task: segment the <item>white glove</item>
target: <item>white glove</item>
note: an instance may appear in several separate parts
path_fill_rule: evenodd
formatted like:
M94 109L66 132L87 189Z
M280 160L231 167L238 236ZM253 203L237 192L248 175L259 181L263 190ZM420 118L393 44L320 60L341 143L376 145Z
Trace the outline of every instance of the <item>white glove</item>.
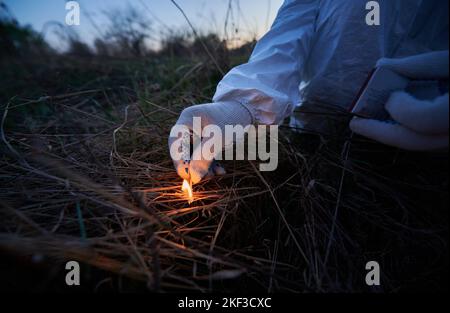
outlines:
M176 125L183 125L187 127L194 136L202 137L200 133L194 133L197 131L193 126L194 117L201 117L201 131L208 125L217 125L225 138L225 125L241 125L244 127L251 124L253 119L249 110L241 104L237 102L218 102L193 106L184 109L180 115ZM197 160L193 159L189 161L183 160L173 160L175 168L179 176L184 179L189 180L194 184L198 183L206 176L221 175L225 174L225 170L217 162L213 162L213 157L223 151L213 151L213 155ZM177 137L169 137L169 151L173 144L176 143ZM222 148L234 143L222 141ZM209 138L202 138L202 141L211 139ZM174 147L175 150L180 147Z
M420 151L446 149L449 143L449 94L442 95L432 100L420 100L403 91L393 92L385 107L390 114L394 122L374 120L355 117L350 123L350 128L356 133L388 145L408 150ZM448 79L449 73L449 51L440 51L399 59L381 59L376 66L388 68L411 79L424 80L439 80Z

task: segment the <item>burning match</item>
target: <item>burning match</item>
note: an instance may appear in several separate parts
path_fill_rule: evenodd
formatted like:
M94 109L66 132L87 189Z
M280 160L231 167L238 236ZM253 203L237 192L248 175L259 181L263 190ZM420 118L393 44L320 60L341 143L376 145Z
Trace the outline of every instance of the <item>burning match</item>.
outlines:
M189 205L190 204L194 201L193 197L192 184L186 180L184 180L182 186L181 190L184 192L188 200Z

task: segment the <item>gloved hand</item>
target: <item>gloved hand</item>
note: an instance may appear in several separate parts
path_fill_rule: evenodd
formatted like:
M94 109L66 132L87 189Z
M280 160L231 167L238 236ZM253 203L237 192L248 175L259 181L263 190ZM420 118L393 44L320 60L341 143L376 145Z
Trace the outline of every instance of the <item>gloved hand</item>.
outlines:
M184 109L180 115L176 125L183 125L187 127L193 135L203 139L202 143L212 138L202 138L201 132L208 125L215 125L219 127L222 132L222 147L228 147L234 143L224 141L225 133L225 125L241 125L244 127L251 124L253 119L249 110L243 105L237 102L218 102L193 106ZM207 158L193 159L189 161L183 160L173 160L175 168L180 177L187 180L190 179L193 184L199 183L205 176L220 175L225 174L225 170L216 162L212 159L221 151L214 151ZM197 130L193 126L194 117L201 117L201 129ZM169 149L179 149L179 147L172 147L172 145L177 143L178 137L169 137ZM196 154L194 146L194 155Z
M432 100L420 100L403 91L399 91L392 94L384 107L390 114L394 122L374 120L355 117L350 124L350 128L356 133L388 145L408 150L424 151L429 150L436 150L448 148L449 140L449 94L442 95ZM376 66L388 68L411 79L424 80L441 80L448 79L449 73L449 51L438 51L400 59L381 59Z

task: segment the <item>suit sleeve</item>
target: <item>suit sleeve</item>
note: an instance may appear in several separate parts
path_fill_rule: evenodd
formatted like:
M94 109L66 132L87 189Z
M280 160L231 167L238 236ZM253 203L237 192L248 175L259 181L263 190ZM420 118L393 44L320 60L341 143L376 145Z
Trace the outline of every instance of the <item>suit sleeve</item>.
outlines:
M228 73L224 77L218 85L213 100L214 102L225 101L237 101L247 107L256 123L269 125L279 124L292 113L295 105L299 103L299 85L301 81L302 68L307 60L313 38L315 21L318 12L319 0L286 0L280 9L274 22L269 32L259 40L248 62L234 68Z

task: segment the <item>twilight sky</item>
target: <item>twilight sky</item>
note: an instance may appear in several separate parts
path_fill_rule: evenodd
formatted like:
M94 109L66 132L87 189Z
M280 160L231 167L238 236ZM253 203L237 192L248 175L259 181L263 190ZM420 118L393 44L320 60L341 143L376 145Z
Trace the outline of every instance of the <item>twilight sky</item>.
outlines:
M81 13L80 26L71 26L80 36L85 41L90 43L97 34L94 24L102 31L106 25L105 12L110 12L116 10L126 10L128 5L134 7L152 20L155 38L168 29L177 30L185 30L189 29L184 18L170 0L79 0ZM237 42L241 39L245 40L256 36L258 38L265 33L272 23L283 0L231 0L232 8L228 26L228 30L239 28L239 34L234 36ZM5 3L14 16L21 24L30 25L36 30L40 32L51 22L58 22L64 24L66 12L65 7L65 0L0 0ZM223 36L224 32L225 19L230 0L176 0L183 9L196 28L202 31L213 31ZM51 27L47 27L45 37L53 46L57 47L59 42L56 38Z

